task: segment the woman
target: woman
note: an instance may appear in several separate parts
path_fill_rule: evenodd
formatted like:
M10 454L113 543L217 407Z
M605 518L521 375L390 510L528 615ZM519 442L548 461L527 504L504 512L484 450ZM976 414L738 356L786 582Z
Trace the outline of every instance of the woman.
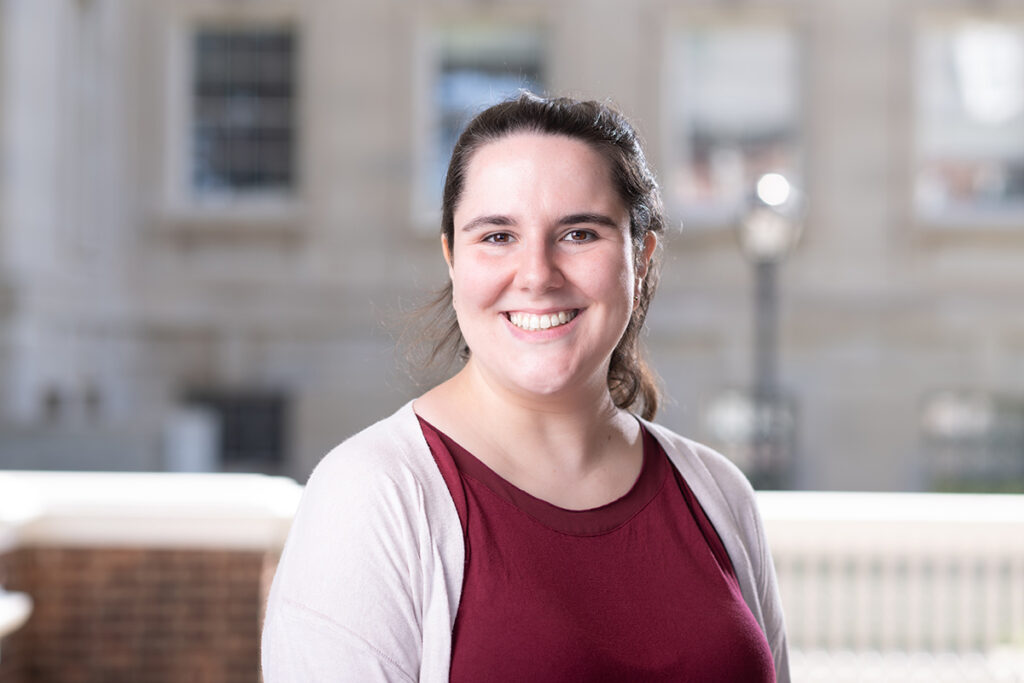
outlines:
M470 123L453 152L443 198L442 246L451 281L444 298L454 316L448 335L466 361L454 376L330 452L313 473L295 519L270 593L263 639L264 681L772 681L789 681L785 637L774 573L749 484L723 457L650 422L657 408L657 388L639 353L638 338L657 280L655 257L663 223L659 191L632 128L618 113L599 103L524 95L486 110Z

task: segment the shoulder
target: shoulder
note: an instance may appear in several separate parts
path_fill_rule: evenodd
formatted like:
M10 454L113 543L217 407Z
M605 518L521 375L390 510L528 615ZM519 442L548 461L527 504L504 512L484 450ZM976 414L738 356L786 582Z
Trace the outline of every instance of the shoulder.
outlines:
M350 615L353 605L367 606L364 597L375 594L371 586L377 586L380 599L395 601L401 594L414 603L412 576L429 568L430 560L439 551L441 559L458 558L458 548L450 539L462 532L453 504L420 430L410 403L393 415L361 431L330 451L313 470L296 511L275 577L275 595L310 607L330 605L329 614Z
M415 461L424 444L417 442L420 433L418 424L410 402L396 412L350 437L327 453L313 470L306 487L319 486L336 479L377 474L393 474L407 468Z
M742 581L747 572L760 574L769 562L763 528L753 488L738 467L714 449L679 435L664 427L650 423L645 423L662 445L674 466L686 482L722 540Z
M366 571L372 564L371 559L388 564L403 556L402 564L414 564L416 555L439 534L446 535L449 527L460 528L456 517L453 525L454 508L411 407L409 403L392 415L350 437L326 454L311 474L292 522L278 573L295 572L301 566L301 580L297 590L306 591L308 585L301 585L313 573L328 583L331 574Z
M673 463L691 486L698 482L713 488L733 507L743 508L756 506L754 491L747 478L734 463L717 451L703 444L680 435L664 426L650 422L643 423L659 441Z
M409 404L391 416L354 435L328 453L316 467L307 484L278 565L268 600L264 638L265 658L279 674L278 680L308 680L302 666L317 661L343 661L347 672L362 672L361 666L399 671L398 679L416 680L422 643L424 589L443 597L448 586L430 579L445 574L431 571L435 531L431 524L452 526L450 520L441 513L431 522L431 500L439 499L427 466L434 464L425 443L417 445L418 424ZM353 673L352 680L379 680Z
M325 506L344 506L348 508L370 504L377 506L395 495L407 504L416 506L425 489L437 495L440 478L412 407L409 402L393 414L353 435L327 453L315 467L306 485L300 509Z

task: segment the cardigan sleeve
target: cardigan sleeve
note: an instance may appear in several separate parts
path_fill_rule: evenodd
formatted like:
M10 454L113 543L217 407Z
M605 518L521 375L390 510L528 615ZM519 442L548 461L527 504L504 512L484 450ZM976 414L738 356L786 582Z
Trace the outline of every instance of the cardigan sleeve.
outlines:
M302 604L282 598L269 610L263 633L263 651L262 655L263 679L265 683L290 683L331 681L356 682L408 682L415 681L401 664L356 633L347 630L329 617Z
M755 569L757 577L757 592L764 620L765 635L773 654L776 673L777 683L789 683L791 679L789 670L788 649L784 619L784 614L773 559L770 552L759 510L752 499L753 495L751 490L750 514L753 518L757 545L757 565Z
M269 594L262 639L262 664L265 683L315 683L320 681L385 682L403 683L419 679L422 650L422 613L423 589L419 557L423 523L417 484L401 470L382 468L366 450L342 444L324 458L311 476L291 528Z

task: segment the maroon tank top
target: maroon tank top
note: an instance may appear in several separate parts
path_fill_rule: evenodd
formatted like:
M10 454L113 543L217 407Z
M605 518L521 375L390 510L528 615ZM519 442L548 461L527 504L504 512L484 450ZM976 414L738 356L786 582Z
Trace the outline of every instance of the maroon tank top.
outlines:
M765 637L745 603L726 550L687 485L655 438L643 429L643 465L637 481L626 495L601 507L580 511L563 509L536 498L508 483L473 455L420 418L421 428L455 503L465 536L466 560L462 594L454 626L450 682L635 681L717 681L733 683L775 681L773 659Z

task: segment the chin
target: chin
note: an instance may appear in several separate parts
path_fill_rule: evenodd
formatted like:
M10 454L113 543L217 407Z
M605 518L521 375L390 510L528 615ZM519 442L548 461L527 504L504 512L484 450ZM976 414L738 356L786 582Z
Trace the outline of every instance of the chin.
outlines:
M550 372L546 372L538 369L538 371L512 378L514 382L522 393L543 397L550 397L562 393L576 385L578 381L574 380L572 374L562 374L554 375Z
M567 384L563 382L539 381L521 380L516 383L522 393L546 397L556 395L560 393L566 389Z

